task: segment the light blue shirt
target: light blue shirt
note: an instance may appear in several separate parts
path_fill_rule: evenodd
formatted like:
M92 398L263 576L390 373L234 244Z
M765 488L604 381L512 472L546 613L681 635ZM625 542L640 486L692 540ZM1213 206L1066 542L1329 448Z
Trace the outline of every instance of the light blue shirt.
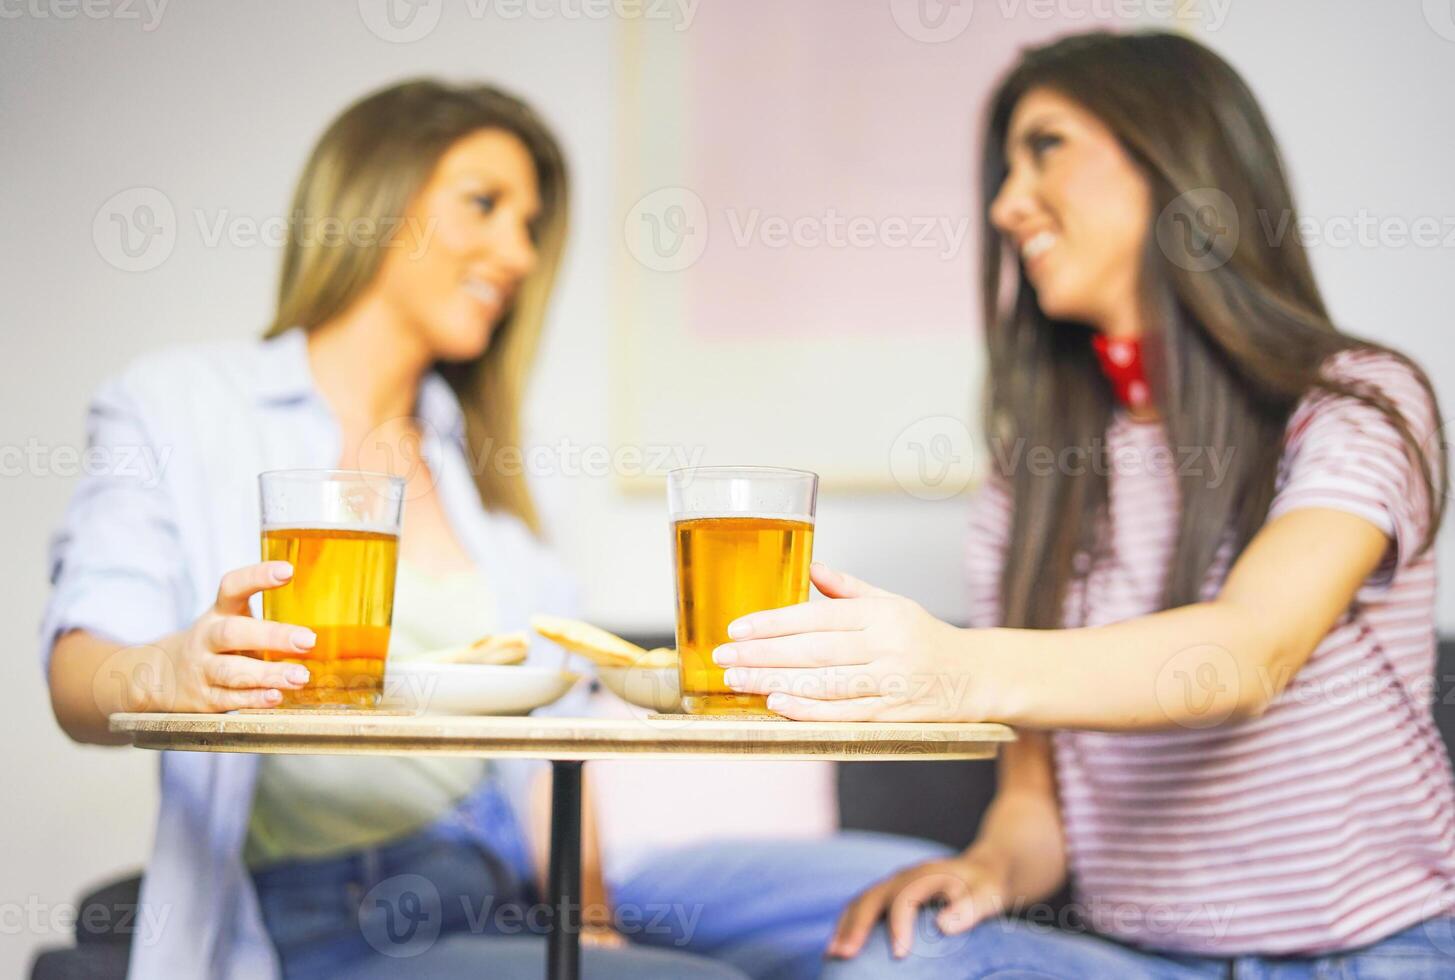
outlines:
M51 547L52 593L42 625L42 658L47 662L56 636L81 628L121 644L143 644L185 627L211 606L223 573L260 560L257 474L268 469L335 467L341 457L341 430L311 380L303 331L294 329L274 339L179 348L145 356L100 388L89 409L88 451L105 465L87 466ZM156 936L135 937L128 976L144 979L278 977L279 967L242 854L258 767L258 755L168 751L160 754L161 798L156 835L140 898L163 923ZM483 509L467 462L461 409L447 382L432 372L423 382L416 411L429 437L423 449L451 527L498 598L501 631L525 630L532 612L574 615L577 596L572 581L518 519ZM528 774L521 765L496 764L517 802ZM560 656L536 645L529 657L555 664Z

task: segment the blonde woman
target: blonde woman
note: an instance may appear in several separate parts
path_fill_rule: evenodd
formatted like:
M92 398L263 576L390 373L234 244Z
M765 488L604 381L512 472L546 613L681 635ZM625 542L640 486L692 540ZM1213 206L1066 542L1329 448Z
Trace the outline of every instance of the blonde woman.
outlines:
M274 705L307 680L306 668L246 657L256 649L309 650L309 630L250 617L253 596L289 579L287 563L258 561L256 474L281 467L389 470L408 477L391 657L523 627L531 612L569 610L572 586L537 539L536 515L519 468L496 465L500 449L519 445L518 411L566 229L567 174L555 139L527 105L493 88L416 81L381 90L350 107L326 131L305 168L292 209L277 312L266 340L174 350L143 358L100 389L88 417L92 446L152 448L167 465L158 473L112 473L83 479L53 547L54 590L42 629L52 700L58 723L78 742L115 743L106 718L117 709L211 711ZM161 815L140 899L166 918L158 940L131 949L131 976L147 978L369 976L406 964L431 976L536 976L542 973L543 945L498 909L530 902L530 864L500 768L479 760L295 757L166 753L161 760ZM675 952L602 948L586 949L587 976L737 976L736 971ZM428 880L422 894L442 933L438 941L388 949L398 934L387 920L411 875ZM587 900L603 896L587 847Z

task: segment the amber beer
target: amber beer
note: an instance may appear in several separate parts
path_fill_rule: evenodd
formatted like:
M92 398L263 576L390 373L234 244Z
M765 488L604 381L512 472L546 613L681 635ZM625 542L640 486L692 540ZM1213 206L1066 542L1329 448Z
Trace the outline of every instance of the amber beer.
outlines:
M751 612L795 604L808 599L808 570L812 553L813 523L776 518L727 516L683 519L674 523L676 570L678 586L677 635L684 706L692 714L767 713L764 696L731 692L724 683L724 671L712 662L712 650L728 640L727 627L734 619Z
M264 619L307 627L317 635L312 651L260 651L263 659L303 664L311 674L304 688L282 691L284 706L374 707L381 696L390 637L404 481L395 477L351 471L275 471L260 475L262 510L262 559L288 561L294 569L291 581L261 593Z
M807 472L759 467L706 467L675 471L669 475L669 504L672 517L677 606L677 640L683 708L687 713L705 715L768 714L765 696L733 692L725 686L724 671L711 661L714 648L729 641L727 627L733 620L753 612L795 604L807 600L812 552L817 476Z
M318 638L310 653L263 651L264 659L304 664L311 672L306 688L283 691L283 704L374 706L382 691L385 661L389 645L399 536L380 532L329 528L275 528L262 532L263 560L287 560L295 570L291 582L263 593L264 619L310 627Z

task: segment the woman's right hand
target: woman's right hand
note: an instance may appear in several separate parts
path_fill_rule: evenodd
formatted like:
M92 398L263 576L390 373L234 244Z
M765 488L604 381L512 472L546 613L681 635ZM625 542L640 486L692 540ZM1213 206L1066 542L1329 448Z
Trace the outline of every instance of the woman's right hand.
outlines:
M303 655L312 650L317 638L308 628L252 618L248 599L256 593L288 583L294 571L285 561L267 561L235 569L223 575L214 605L187 628L158 643L169 660L174 683L158 693L165 704L150 705L144 709L183 712L221 712L241 708L264 708L279 705L283 689L301 688L308 681L308 668L298 664L265 661L250 653L266 650Z
M1011 901L1009 884L1011 861L992 847L979 846L950 858L927 862L899 872L869 888L850 902L841 916L826 951L830 957L848 959L858 955L873 928L884 917L893 955L900 959L910 952L921 907L937 899L945 903L936 917L936 924L945 935L964 933L982 920L1002 914Z

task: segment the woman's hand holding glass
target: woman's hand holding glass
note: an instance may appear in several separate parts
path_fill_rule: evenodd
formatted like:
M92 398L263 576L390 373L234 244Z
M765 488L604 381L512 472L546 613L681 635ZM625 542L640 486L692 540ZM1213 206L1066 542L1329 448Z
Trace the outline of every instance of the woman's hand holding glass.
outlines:
M223 575L214 604L189 627L169 636L157 644L169 661L171 675L176 681L165 692L167 704L149 705L151 709L181 712L219 712L242 708L274 707L281 702L281 690L301 687L308 681L308 669L298 664L267 662L248 653L268 649L304 653L312 649L316 638L308 628L256 619L250 614L249 599L252 595L287 583L294 572L288 562L270 561L244 566Z
M832 601L807 603L755 613L735 621L728 630L734 641L714 650L714 661L725 668L727 685L740 692L767 694L769 709L791 719L814 721L978 721L993 717L986 695L994 686L982 684L969 640L972 634L938 620L914 602L814 562L810 576L815 587Z

